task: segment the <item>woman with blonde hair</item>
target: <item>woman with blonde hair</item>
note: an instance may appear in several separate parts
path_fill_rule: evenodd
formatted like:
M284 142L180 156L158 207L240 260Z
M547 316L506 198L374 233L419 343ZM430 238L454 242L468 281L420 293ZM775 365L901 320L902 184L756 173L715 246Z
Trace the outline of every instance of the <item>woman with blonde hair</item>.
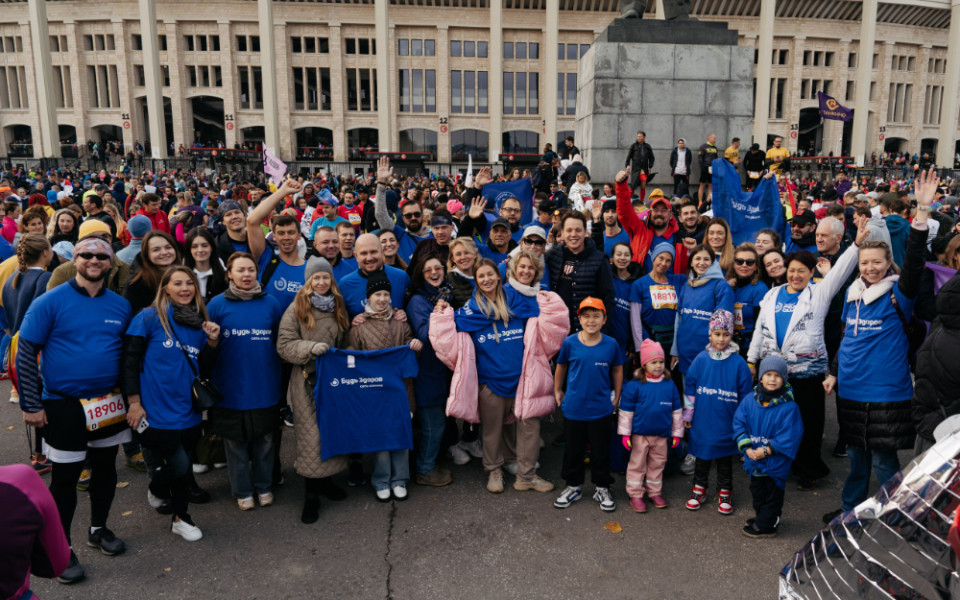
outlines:
M450 304L456 310L468 302L475 292L475 272L479 264L480 256L476 245L471 238L457 238L449 243L449 257L447 263L447 277L453 287L453 299Z
M134 317L126 333L121 372L121 389L129 404L127 421L131 428L139 431L145 457L153 473L148 488L148 501L156 510L169 498L173 511L171 531L189 541L198 541L203 535L187 513L193 481L190 455L201 435L201 413L194 410L192 402L192 383L198 374L209 378L216 360L220 326L210 321L206 307L199 293L199 284L192 270L176 264L163 272L153 303Z
M708 222L704 239L704 243L708 245L715 254L720 265L721 270L725 273L729 270L733 263L734 253L734 249L731 232L726 220L720 217L715 217Z
M334 279L332 267L324 258L311 257L305 266L305 283L284 313L279 325L277 347L280 358L294 365L290 381L290 398L295 417L296 452L295 471L305 478L305 493L301 522L310 524L319 520L320 494L332 500L343 500L347 494L332 482L331 476L347 468L347 456L338 456L322 461L320 433L316 418L314 395L316 357L325 354L330 347L346 348L350 322L345 302Z
M103 209L114 221L116 225L116 239L121 241L124 246L130 245L131 236L127 228L126 222L122 216L122 212L114 202L105 202L103 208Z

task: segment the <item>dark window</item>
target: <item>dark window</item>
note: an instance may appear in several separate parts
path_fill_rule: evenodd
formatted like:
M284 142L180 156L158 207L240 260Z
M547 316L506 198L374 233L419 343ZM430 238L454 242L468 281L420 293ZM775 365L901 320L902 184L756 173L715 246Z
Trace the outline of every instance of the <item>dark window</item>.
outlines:
M503 47L503 59L512 59L514 56L514 46L512 42L504 42Z
M401 56L405 56L409 55L409 40L405 39L398 39L398 54Z
M482 41L477 42L477 57L483 58L487 58L488 54L488 42Z
M489 161L489 136L487 132L478 130L466 129L451 132L451 145L452 157L454 161L466 161L468 156L472 156L474 160L481 162Z
M528 58L533 59L539 59L539 43L532 43L528 43Z
M517 42L515 45L515 58L520 59L526 59L527 55L526 43L522 42Z
M292 53L302 53L302 46L303 46L301 37L291 37L291 49Z
M436 52L435 45L436 47L435 40L431 39L427 39L429 40L424 40L424 55L429 56L435 56Z
M304 40L304 52L312 54L312 53L316 53L316 38L312 37L305 37Z
M463 57L475 57L475 42L471 41L463 41Z
M247 40L246 36L238 35L236 37L237 47L237 51L242 52L247 52Z
M461 42L458 40L450 40L450 57L461 57Z
M418 39L410 40L410 52L412 56L423 56L423 45L422 40Z
M461 98L462 88L462 71L456 70L451 72L450 84L451 92L451 113L462 113L462 102Z

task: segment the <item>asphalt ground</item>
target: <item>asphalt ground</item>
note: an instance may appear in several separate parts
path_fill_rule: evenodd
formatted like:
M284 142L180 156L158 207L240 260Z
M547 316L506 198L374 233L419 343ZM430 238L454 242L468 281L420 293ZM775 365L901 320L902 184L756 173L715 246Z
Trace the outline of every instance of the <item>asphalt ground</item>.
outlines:
M551 505L561 488L560 471L563 449L549 443L561 430L559 417L544 423L540 475L558 484L557 490L548 494L512 490L513 476L505 475L506 491L498 496L485 491L485 477L477 458L462 467L443 461L453 472L454 484L440 489L410 485L407 502L377 503L371 487L347 488L345 473L335 478L349 492L346 501L322 503L320 521L311 525L300 524L303 480L293 472L294 430L285 430L282 453L286 483L277 489L275 505L241 513L231 495L225 469L196 476L200 485L214 496L211 504L191 506L190 513L204 537L192 544L169 532L170 517L157 514L146 502L147 475L123 465L122 451L118 461L119 483L108 526L127 544L126 554L110 558L85 545L90 501L82 492L71 534L88 580L69 586L34 577L33 590L43 599L211 598L216 599L408 599L511 598L694 599L709 598L776 599L778 573L796 551L821 528L821 515L838 507L848 461L829 456L837 431L833 401L827 400L828 425L823 450L832 472L814 491L798 492L794 478L789 481L779 537L759 540L744 538L740 529L753 513L746 474L735 466L734 514L726 517L717 512L715 473L711 474L710 502L697 513L682 507L691 490L690 477L679 475L665 477L664 494L670 508L638 514L631 511L621 475L612 487L618 510L605 514L591 498L593 488L587 479L583 499L563 511ZM0 382L0 463L22 462L28 451L20 408L7 402L10 385Z

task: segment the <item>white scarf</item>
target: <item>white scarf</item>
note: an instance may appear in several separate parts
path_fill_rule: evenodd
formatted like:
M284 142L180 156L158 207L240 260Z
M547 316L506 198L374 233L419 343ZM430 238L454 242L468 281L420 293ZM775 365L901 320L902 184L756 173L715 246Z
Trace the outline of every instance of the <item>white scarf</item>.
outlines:
M528 297L535 297L540 290L540 283L536 283L532 286L525 285L519 282L512 276L508 276L508 282L511 287L521 294Z

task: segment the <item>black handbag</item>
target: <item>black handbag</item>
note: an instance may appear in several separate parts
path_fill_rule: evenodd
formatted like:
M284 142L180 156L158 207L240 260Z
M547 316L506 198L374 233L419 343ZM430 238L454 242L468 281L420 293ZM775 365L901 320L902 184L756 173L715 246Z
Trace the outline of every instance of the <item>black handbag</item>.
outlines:
M192 409L200 414L216 405L224 398L211 380L201 376L191 360L189 355L178 338L175 333L172 333L184 355L191 370L194 375L194 379L191 386Z

